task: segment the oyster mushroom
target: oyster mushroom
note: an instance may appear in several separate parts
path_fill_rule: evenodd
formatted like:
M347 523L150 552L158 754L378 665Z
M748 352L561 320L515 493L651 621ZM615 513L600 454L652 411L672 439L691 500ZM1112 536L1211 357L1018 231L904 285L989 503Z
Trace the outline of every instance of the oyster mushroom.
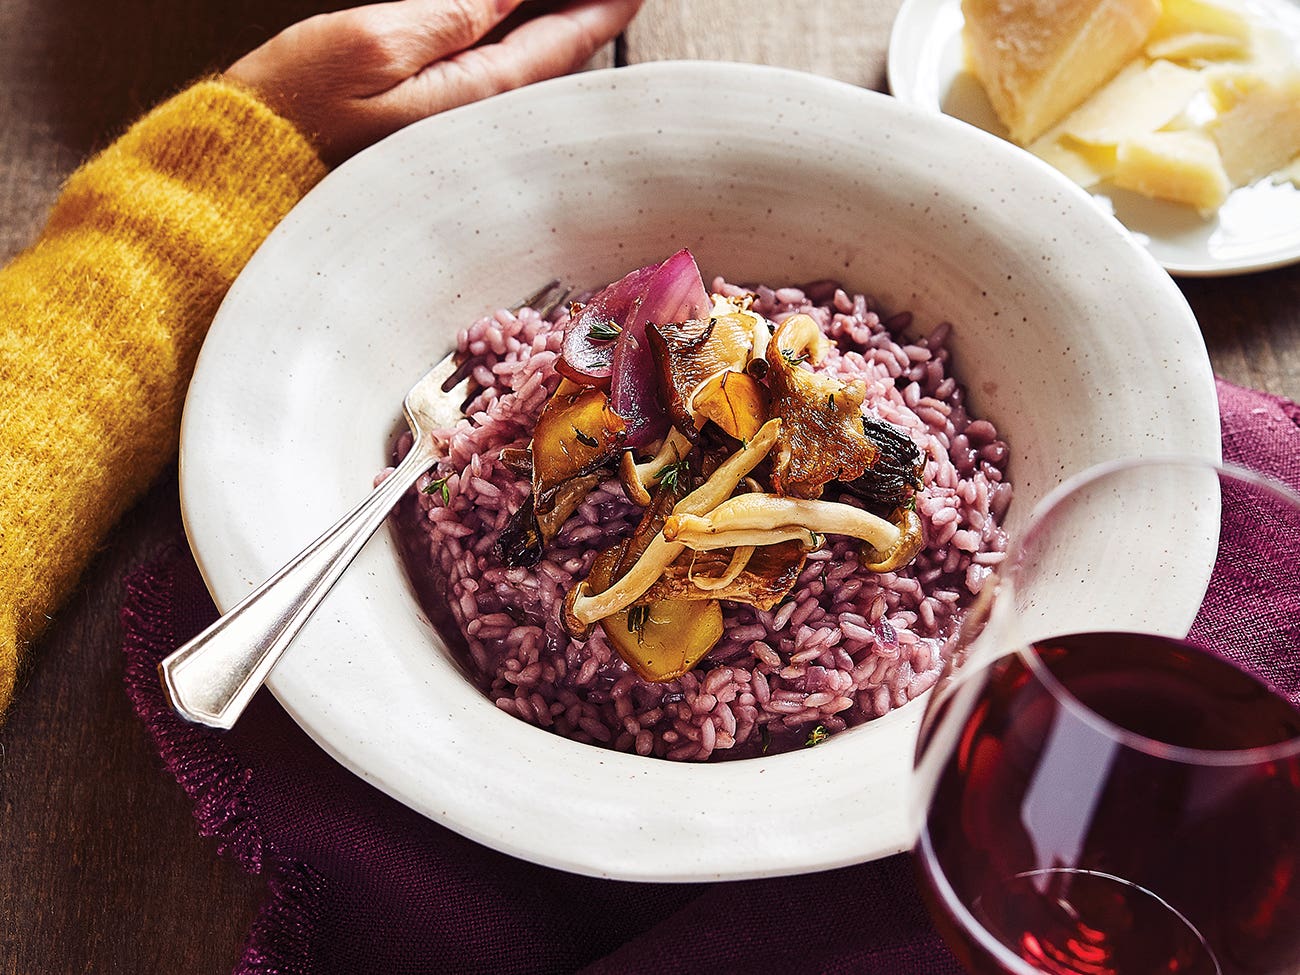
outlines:
M553 509L560 490L569 481L589 475L612 459L623 446L626 426L620 415L612 410L606 392L593 387L583 387L563 379L538 418L530 446L532 462L532 484L535 508L539 517Z
M699 390L714 377L725 371L741 374L750 358L753 334L752 315L735 312L705 319L647 326L646 335L667 399L667 408L673 423L685 436L694 441L703 422L698 420L692 407Z
M920 519L912 508L897 508L892 519L887 520L851 505L810 499L784 498L763 494L747 494L731 498L704 515L674 512L665 522L662 532L664 538L698 551L752 545L772 544L803 537L815 544L818 536L829 534L848 535L862 539L870 546L864 555L872 561L866 567L873 571L890 571L910 562L924 545Z
M772 482L778 493L804 498L819 497L826 482L855 480L877 460L880 450L864 433L862 407L866 394L865 382L858 380L846 384L828 375L801 368L802 362L818 363L830 346L816 322L807 315L797 314L785 320L773 334L767 381L771 396L770 412L784 420L781 438L774 455Z
M863 415L864 434L881 450L878 459L857 478L843 483L843 488L863 502L869 511L886 516L896 508L905 505L916 489L920 488L925 465L925 455L904 429L871 415Z
M898 538L892 547L884 548L875 545L870 553L864 550L864 555L875 560L864 563L864 567L873 572L884 572L893 571L911 563L923 548L925 543L923 529L920 517L913 506L896 508L890 520L899 530Z
M687 580L698 589L714 592L724 589L733 583L744 570L756 550L756 546L741 546L734 550L728 563L721 574L717 576L696 573L693 559L687 571Z
M541 561L545 544L551 540L599 481L596 474L571 479L562 483L552 497L550 509L539 514L535 509L534 495L530 493L511 516L501 533L495 546L498 557L508 567L531 567Z
M666 540L661 530L649 542L634 564L622 575L601 591L593 591L590 578L572 587L566 598L563 615L566 628L575 635L583 635L592 623L628 607L643 595L685 548L685 544ZM780 419L773 419L763 426L755 436L719 466L706 481L674 505L673 514L706 514L730 497L738 485L766 456L776 442L781 424Z
M704 382L692 397L690 409L698 424L705 420L713 422L728 435L743 442L753 437L768 417L767 392L750 374L727 369L720 372Z
M726 585L715 589L702 589L699 585L700 573L726 570L737 556L725 549L693 552L689 550L666 568L660 579L642 597L643 601L672 598L697 600L714 599L746 603L762 610L771 610L784 599L796 584L806 562L808 540L805 533L800 538L780 543L756 546L738 575Z
M670 430L652 459L643 463L637 463L631 450L625 451L621 459L619 470L620 480L629 499L642 507L649 506L656 480L665 469L683 460L692 449L692 443L674 427Z

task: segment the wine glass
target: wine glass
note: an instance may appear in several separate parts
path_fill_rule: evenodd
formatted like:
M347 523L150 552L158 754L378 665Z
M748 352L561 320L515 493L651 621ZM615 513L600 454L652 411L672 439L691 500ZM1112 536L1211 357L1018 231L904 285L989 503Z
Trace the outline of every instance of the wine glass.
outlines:
M918 746L915 777L916 861L922 888L939 930L970 972L1022 975L1296 975L1300 970L1300 667L1300 495L1250 472L1193 460L1120 461L1087 471L1049 494L1020 532L993 586L987 587L963 623L947 672L929 701Z

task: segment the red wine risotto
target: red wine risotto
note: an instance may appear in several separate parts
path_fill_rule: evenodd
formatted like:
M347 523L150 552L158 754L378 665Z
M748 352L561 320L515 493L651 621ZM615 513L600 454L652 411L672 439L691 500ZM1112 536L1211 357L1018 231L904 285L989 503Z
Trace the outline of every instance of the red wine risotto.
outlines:
M872 300L825 282L800 287L737 286L718 278L705 290L690 254L641 269L548 320L529 309L482 318L457 337L474 390L463 421L449 433L449 454L401 502L394 517L409 573L431 618L473 679L500 710L567 738L645 756L688 761L750 757L803 748L902 706L934 685L954 626L1006 550L1002 518L1011 500L1007 445L990 422L970 416L950 359L947 322L914 339L907 312L883 319ZM398 458L409 449L409 433L396 444Z

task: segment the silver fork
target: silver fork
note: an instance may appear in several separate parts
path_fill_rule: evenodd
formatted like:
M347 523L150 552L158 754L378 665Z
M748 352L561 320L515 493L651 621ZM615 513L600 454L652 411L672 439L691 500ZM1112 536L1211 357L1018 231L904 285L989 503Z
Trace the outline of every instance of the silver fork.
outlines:
M171 706L186 720L221 729L231 728L296 635L403 494L445 454L446 443L434 436L434 430L452 427L461 417L470 379L461 373L452 353L443 358L411 388L404 400L404 412L414 438L412 448L390 475L341 519L207 629L165 658L159 665L160 678ZM527 305L548 316L570 292L556 279L512 307L515 312Z

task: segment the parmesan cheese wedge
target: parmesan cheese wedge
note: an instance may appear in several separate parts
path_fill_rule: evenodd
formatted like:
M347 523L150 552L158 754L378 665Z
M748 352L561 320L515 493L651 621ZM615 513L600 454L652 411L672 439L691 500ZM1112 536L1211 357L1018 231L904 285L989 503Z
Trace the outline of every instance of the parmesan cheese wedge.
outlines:
M1200 73L1165 61L1149 64L1137 59L1124 68L1116 77L1065 119L1026 148L1085 188L1112 177L1116 164L1116 147L1125 140L1152 132L1168 124L1182 113L1204 84Z
M1189 32L1151 41L1146 45L1145 53L1151 59L1167 59L1175 61L1207 61L1243 59L1249 55L1250 46L1247 40L1230 36L1200 32Z
M1238 9L1210 0L1164 0L1162 11L1148 38L1145 51L1148 57L1176 60L1213 60L1244 59L1249 55L1253 31L1250 20Z
M1219 208L1234 189L1263 178L1300 187L1300 73L1294 40L1280 25L1260 17L1235 0L962 0L967 63L1014 140L1086 189L1110 181L1115 187L1194 207L1206 217Z
M1182 34L1200 34L1231 38L1243 43L1248 42L1252 32L1250 21L1240 10L1213 0L1164 0L1160 16L1151 30L1149 41L1158 41Z
M1147 133L1122 142L1118 147L1113 181L1116 186L1148 196L1193 206L1203 214L1211 213L1223 204L1232 188L1213 139L1198 130Z
M1092 145L1117 145L1124 140L1160 129L1180 114L1204 84L1199 72L1162 60L1147 65L1138 60L1129 64L1110 82L1067 118L1062 127L1063 134L1079 142Z
M1112 146L1092 146L1074 142L1062 136L1058 127L1025 148L1061 172L1081 187L1089 188L1111 177L1114 171L1116 162L1116 149Z
M1287 165L1300 151L1300 72L1293 71L1285 76L1261 78L1251 85L1239 85L1234 92L1235 101L1206 127L1218 146L1225 170L1233 186L1246 185Z
M1160 0L963 0L965 46L970 68L985 89L998 116L1007 127L1013 141L1025 146L1044 133L1112 77L1140 50L1161 12Z

